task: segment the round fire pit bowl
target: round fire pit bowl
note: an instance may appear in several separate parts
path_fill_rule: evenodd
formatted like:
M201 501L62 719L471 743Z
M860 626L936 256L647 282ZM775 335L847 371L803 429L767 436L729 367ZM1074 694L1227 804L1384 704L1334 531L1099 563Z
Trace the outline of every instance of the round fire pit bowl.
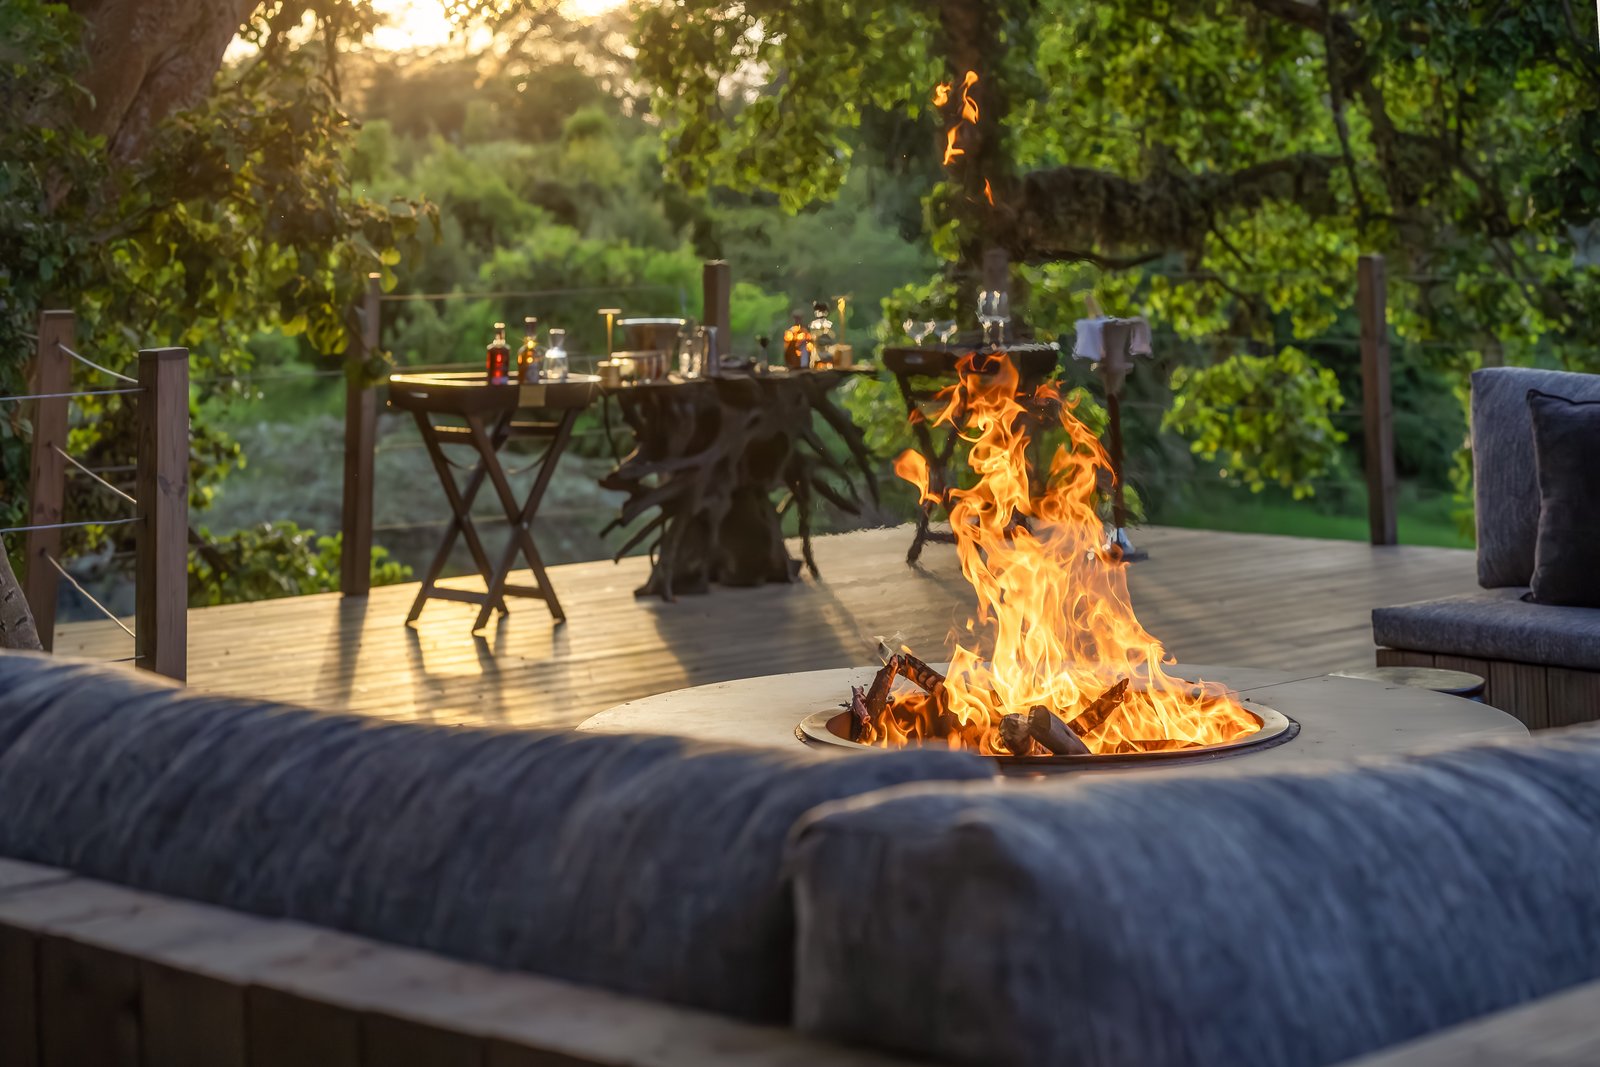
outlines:
M1192 762L1232 755L1244 749L1273 747L1291 741L1299 732L1299 724L1276 710L1247 697L1240 700L1241 705L1259 724L1257 731L1226 743L1197 747L1102 755L1095 754L1018 756L1000 754L989 756L1004 773L1056 771L1112 766L1133 767L1156 762L1165 763ZM795 728L796 739L808 745L832 745L859 752L882 751L880 747L861 744L848 738L848 713L841 709L827 709L807 715Z
M1237 667L1182 664L1167 669L1175 677L1224 685L1263 721L1263 730L1228 746L1111 756L1069 757L994 757L996 773L1148 773L1168 767L1190 773L1230 773L1234 770L1348 761L1356 757L1391 755L1478 741L1527 735L1527 728L1515 718L1489 706L1453 696L1364 680ZM630 701L593 716L577 728L585 732L675 735L708 742L761 746L804 753L814 758L871 758L884 750L850 743L827 727L854 685L868 685L877 668L861 666L748 678L702 685ZM797 726L812 721L816 735Z

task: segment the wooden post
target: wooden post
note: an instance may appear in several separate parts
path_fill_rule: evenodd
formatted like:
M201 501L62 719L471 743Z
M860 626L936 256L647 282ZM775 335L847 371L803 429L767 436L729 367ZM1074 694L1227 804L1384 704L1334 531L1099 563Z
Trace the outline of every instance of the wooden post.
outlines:
M366 382L363 366L381 346L381 275L374 273L368 275L368 283L359 317L361 328L359 340L347 360L341 566L341 589L344 596L365 596L370 590L373 521L375 448L378 395L376 387Z
M65 460L62 455L67 447L69 400L63 395L34 402L28 526L63 522ZM26 538L24 590L42 648L49 652L53 647L59 573L49 560L60 556L61 531L53 529L29 531ZM28 391L35 394L64 394L70 390L70 358L61 347L75 345L74 312L67 310L53 310L40 313L35 358Z
M139 354L139 379L142 388L138 416L137 504L142 520L138 541L136 567L135 651L139 667L182 681L187 677L187 594L189 431L189 350L182 348L142 350Z
M1397 545L1397 490L1395 466L1389 347L1387 329L1385 264L1382 255L1368 254L1360 256L1358 271L1358 295L1364 414L1365 458L1371 543L1375 545Z
M725 260L706 261L703 270L703 321L706 326L715 328L715 344L719 358L732 351L731 322L731 267Z

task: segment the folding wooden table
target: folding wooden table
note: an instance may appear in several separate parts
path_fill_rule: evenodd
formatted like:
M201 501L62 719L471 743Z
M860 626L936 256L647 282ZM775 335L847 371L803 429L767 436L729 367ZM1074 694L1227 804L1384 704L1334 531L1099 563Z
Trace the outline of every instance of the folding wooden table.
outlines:
M490 385L480 371L394 374L389 378L389 403L396 409L411 411L454 514L406 620L415 622L430 598L480 605L473 632L483 629L494 611L506 613L506 595L543 600L558 623L565 618L533 538L532 528L542 499L580 413L599 396L599 378L575 373L563 382ZM493 566L474 525L470 509L485 480L492 484L509 525L509 541ZM543 439L549 443L531 466L537 473L526 498L518 502L501 459L501 451L510 439ZM487 589L482 593L437 585L458 536L464 539ZM513 584L507 580L520 551L537 583L532 586ZM470 465L457 464L444 453L451 445L471 448L476 456ZM464 484L458 485L452 466L467 471ZM460 419L464 426L442 422L440 417ZM537 413L544 418L518 417Z

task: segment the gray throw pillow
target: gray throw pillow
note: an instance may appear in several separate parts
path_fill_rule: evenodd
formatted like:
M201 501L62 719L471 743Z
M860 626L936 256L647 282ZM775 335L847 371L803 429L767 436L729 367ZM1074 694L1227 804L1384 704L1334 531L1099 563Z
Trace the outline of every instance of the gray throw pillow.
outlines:
M1515 744L1470 748L1330 771L1193 776L1178 770L1078 779L1071 785L917 786L832 805L806 818L790 844L798 928L795 1017L801 1030L845 1041L872 1043L942 1062L1003 1067L1322 1067L1600 977L1600 730L1582 728Z
M1536 603L1569 606L1600 607L1600 402L1578 402L1530 389L1528 396L1534 439L1540 506L1534 570L1528 599Z
M138 888L330 927L508 969L528 971L758 1020L785 1020L792 1001L793 913L781 857L793 823L818 804L886 786L935 778L985 778L993 772L977 756L931 750L832 760L793 752L704 744L667 736L613 736L552 730L491 730L388 722L179 690L130 671L20 654L0 654L0 855L54 865Z

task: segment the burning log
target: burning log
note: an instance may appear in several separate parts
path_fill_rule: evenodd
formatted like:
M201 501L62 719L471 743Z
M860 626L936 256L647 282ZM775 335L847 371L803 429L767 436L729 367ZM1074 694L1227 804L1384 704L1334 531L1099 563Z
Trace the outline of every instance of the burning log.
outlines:
M1067 725L1081 738L1097 730L1124 701L1129 690L1129 680L1125 678L1120 680L1093 702Z
M875 723L887 710L892 686L899 672L899 664L896 657L890 657L879 670L866 693L863 701L870 721Z
M902 674L932 696L941 697L946 681L945 677L934 670L925 663L907 651L901 651L891 658L899 660L899 669Z
M1017 757L1030 755L1034 739L1027 717L1016 712L1002 717L998 729L1001 742L1007 750Z
M849 740L859 742L866 729L874 724L874 719L869 710L866 701L866 691L863 687L851 686L851 700L846 707L849 712Z
M1046 706L1038 705L1031 709L1025 720L1027 730L1033 739L1054 755L1090 755L1090 750L1079 735L1072 730Z

